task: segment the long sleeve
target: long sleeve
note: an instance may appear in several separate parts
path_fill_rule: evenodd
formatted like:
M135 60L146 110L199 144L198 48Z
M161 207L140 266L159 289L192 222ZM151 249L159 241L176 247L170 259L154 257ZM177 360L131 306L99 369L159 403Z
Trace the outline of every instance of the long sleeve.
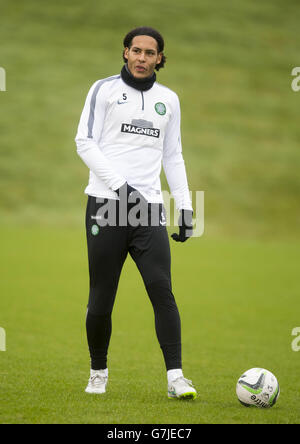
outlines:
M163 153L163 168L172 194L175 200L176 207L178 210L185 209L192 210L192 205L189 190L185 166L184 160L182 155L181 136L180 126L181 122L180 104L177 95L174 95L174 108L167 127L165 135Z
M105 117L105 95L102 91L101 88L106 81L96 81L88 93L81 116L75 141L77 146L77 153L92 172L106 184L110 189L115 190L125 183L125 179L114 170L109 161L102 152L99 147L99 143Z

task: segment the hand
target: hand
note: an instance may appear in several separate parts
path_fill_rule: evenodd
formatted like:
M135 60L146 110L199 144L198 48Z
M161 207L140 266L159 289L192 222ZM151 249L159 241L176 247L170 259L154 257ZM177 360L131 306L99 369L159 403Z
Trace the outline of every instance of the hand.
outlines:
M180 209L180 214L178 222L179 228L179 234L175 233L171 234L172 239L177 242L185 242L188 238L192 236L193 232L193 225L192 220L193 212L192 210L188 210L182 209L181 211Z
M147 204L147 202L140 192L126 182L118 189L114 191L118 194L118 195L121 201L122 200L127 199L127 202L130 206L140 202L146 204Z
M130 193L136 191L138 191L132 187L126 182L125 182L120 188L115 190L119 197L127 196L128 199Z

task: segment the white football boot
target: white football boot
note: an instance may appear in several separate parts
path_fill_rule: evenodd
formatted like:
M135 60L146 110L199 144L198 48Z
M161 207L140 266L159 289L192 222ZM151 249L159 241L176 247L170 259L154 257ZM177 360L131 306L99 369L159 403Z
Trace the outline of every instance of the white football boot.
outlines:
M88 384L87 388L85 390L86 393L93 394L102 394L106 392L106 387L108 380L108 376L106 371L104 370L99 370L97 371L91 371L91 375Z
M176 399L193 400L197 397L197 393L191 381L187 379L182 376L181 376L168 383L168 398L171 399Z

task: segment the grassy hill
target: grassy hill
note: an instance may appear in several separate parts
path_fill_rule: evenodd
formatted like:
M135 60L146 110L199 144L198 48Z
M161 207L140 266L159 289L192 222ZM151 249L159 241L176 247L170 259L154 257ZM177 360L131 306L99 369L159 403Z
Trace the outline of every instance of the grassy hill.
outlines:
M21 219L23 223L81 223L85 202L83 192L89 173L76 154L74 139L80 114L89 87L96 80L119 72L122 65L122 40L126 32L133 27L145 24L159 28L166 39L167 67L158 73L158 80L176 91L181 98L184 153L191 190L205 190L205 218L207 234L278 238L294 238L300 235L300 218L299 199L300 185L299 166L300 162L298 113L300 94L291 90L291 69L299 64L297 37L299 18L298 2L279 0L263 2L257 0L231 1L154 1L141 5L137 0L104 2L87 0L40 2L36 0L1 1L0 64L6 70L7 92L0 92L0 207L3 223Z

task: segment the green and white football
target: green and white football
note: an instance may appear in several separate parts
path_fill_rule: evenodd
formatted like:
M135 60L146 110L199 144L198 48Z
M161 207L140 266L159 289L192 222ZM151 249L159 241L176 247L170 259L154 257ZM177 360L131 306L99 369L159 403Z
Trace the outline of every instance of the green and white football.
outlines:
M273 406L278 399L280 392L279 384L276 377L268 370L261 368L252 368L243 373L239 379L236 386L236 393L239 400L245 407L254 406L262 408L269 408Z

